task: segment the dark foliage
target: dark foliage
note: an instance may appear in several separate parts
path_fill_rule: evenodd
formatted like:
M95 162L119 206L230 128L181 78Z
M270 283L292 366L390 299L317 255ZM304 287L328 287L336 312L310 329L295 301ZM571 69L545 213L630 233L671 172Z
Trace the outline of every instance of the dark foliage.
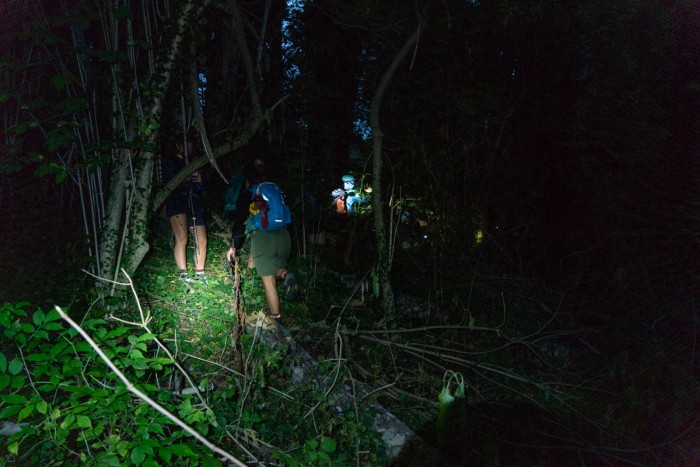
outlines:
M373 90L403 43L421 21L427 26L388 88L381 109L385 169L382 178L394 241L391 272L397 292L430 304L429 318L406 317L407 325L481 326L505 332L493 338L486 330L475 345L472 332L450 330L423 336L432 345L454 352L485 352L483 357L426 363L431 383L400 381L401 390L434 397L437 374L447 369L469 372L483 384L466 409L478 422L451 442L473 464L492 461L498 443L530 445L562 446L531 434L570 424L582 459L623 459L653 465L668 457L693 463L690 438L698 423L697 363L698 303L700 140L700 10L694 1L663 2L593 1L573 5L557 1L448 1L434 2L306 0L303 7L288 11L285 2L240 2L247 45L255 62L254 84L265 113L263 126L240 148L218 159L226 171L261 156L288 195L295 215L294 242L299 261L362 277L377 260L371 216L333 217L329 198L344 173L369 174L371 148L367 122ZM117 148L130 148L138 159L146 134L160 127L159 147L165 148L181 129L181 93L191 105L186 85L193 69L206 78L200 89L209 136L214 147L229 144L249 128L254 103L229 4L213 1L191 27L164 100L160 123L138 127L138 135L110 133L112 118L137 119L136 105L119 115L108 96L113 85L128 94L138 88L147 99L158 93L156 85L139 81L153 44L135 41L131 70L124 53L107 49L98 12L83 4L64 14L50 1L4 3L2 16L15 18L0 35L2 77L0 96L4 121L0 159L0 206L2 243L0 297L4 301L28 300L41 304L74 298L79 270L95 263L95 214L83 203L88 173L109 188L109 171ZM543 402L540 384L550 376L563 386L579 382L601 396L581 396L581 405ZM507 377L488 383L482 365L498 365L538 381L534 387ZM549 351L575 355L555 377L537 365ZM364 366L391 364L411 366L411 357L389 361L361 349L353 354ZM211 212L218 212L225 186L208 167ZM322 321L329 305L309 299L308 320ZM119 10L118 33L127 33L127 17L140 18L126 7ZM553 320L544 342L529 337ZM321 298L332 301L343 295L330 288ZM133 21L137 38L145 34L144 22ZM363 314L357 321L370 326L380 325ZM401 213L411 212L411 225L401 224ZM400 378L368 370L370 378ZM508 348L495 357L488 353L502 344ZM511 429L534 422L526 434ZM87 85L75 85L83 71ZM435 435L428 420L425 437ZM502 454L501 462L519 462Z

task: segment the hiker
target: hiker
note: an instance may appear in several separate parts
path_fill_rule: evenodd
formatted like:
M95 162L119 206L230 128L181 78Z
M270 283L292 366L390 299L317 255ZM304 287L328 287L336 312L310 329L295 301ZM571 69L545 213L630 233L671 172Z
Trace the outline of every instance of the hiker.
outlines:
M368 204L368 201L362 192L355 188L355 177L351 174L342 175L343 188L337 188L331 193L332 199L333 197L332 205L336 213L343 215L349 213L356 213L360 212L360 205L364 204Z
M165 202L165 213L168 218L175 238L174 253L175 262L179 270L179 279L185 282L198 281L202 283L207 283L205 268L207 245L207 235L202 198L202 179L200 171L195 171L171 193ZM192 143L188 142L186 146L181 143L176 143L174 153L166 157L163 163L163 180L165 184L186 165L192 154ZM187 266L187 257L188 229L192 232L194 248L195 274L193 278L188 275Z
M426 218L422 217L415 217L413 211L409 209L405 209L400 214L399 219L398 230L401 248L407 250L419 245L421 242L425 242L429 240L428 231L428 222Z
M231 262L233 261L233 256L238 254L242 248L244 244L246 236L246 222L250 216L249 208L252 201L252 194L249 189L258 180L256 172L250 169L243 170L244 183L237 197L235 204L235 210L232 211L232 216L233 222L232 229L231 246L226 255L227 259Z
M276 184L268 182L261 182L255 178L257 170L246 176L248 183L251 202L249 206L250 213L247 230L251 240L248 267L255 268L262 281L269 310L268 315L275 320L281 319L279 295L277 289L277 281L282 281L286 289L286 296L287 300L293 300L298 296L299 290L294 274L288 271L287 266L291 251L291 238L286 226L291 222L291 214L284 201L284 196L280 188ZM226 252L229 259L235 252L233 247Z
M266 176L265 161L259 157L253 160L253 165L255 173L255 178L260 181L266 180Z

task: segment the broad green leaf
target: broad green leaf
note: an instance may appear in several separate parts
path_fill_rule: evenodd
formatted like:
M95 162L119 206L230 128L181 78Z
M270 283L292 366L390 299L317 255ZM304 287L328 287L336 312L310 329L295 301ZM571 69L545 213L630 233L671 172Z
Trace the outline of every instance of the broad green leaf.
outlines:
M194 455L194 453L190 447L185 444L175 444L168 447L168 448L173 454L184 457L190 457Z
M164 432L161 424L155 423L151 423L148 427L148 431L154 433L162 435L164 435Z
M14 305L12 312L18 316L24 317L28 316L26 312L25 312L23 308L30 305L30 303L28 302L19 302ZM34 122L31 123L35 126L38 125Z
M157 357L153 359L154 362L165 365L171 365L173 362L173 360L169 358L165 357Z
M2 391L9 386L10 383L12 378L8 375L4 374L0 374L0 391Z
M108 324L104 319L95 318L85 320L82 324L83 329L90 330L94 329L98 326ZM78 333L71 328L70 330L71 335L74 336ZM120 328L126 332L128 328Z
M44 322L50 322L57 321L62 319L59 313L54 309L52 309L46 314Z
M135 370L145 370L149 368L149 365L147 360L142 358L134 360L132 365ZM142 373L140 376L144 375Z
M34 353L26 356L26 360L29 361L34 362L38 362L47 361L51 359L49 355L48 354L40 353Z
M0 373L5 373L7 369L7 365L8 363L6 357L3 355L5 354L0 353Z
M336 451L337 445L336 441L332 438L324 437L321 442L321 450L327 453L332 453Z
M42 400L36 403L36 409L40 414L46 414L48 409L48 405L46 401Z
M18 455L19 442L11 442L7 447L8 452L11 454Z
M117 451L121 457L126 457L128 450L128 443L124 441L120 441L117 445Z
M146 333L138 337L138 341L148 341L152 340L156 337L155 334L150 333Z
M146 457L146 451L144 446L138 446L133 449L132 450L130 456L131 461L135 463L133 464L139 465L143 463Z
M215 458L209 455L205 454L201 456L200 460L202 467L219 467L223 465L222 462Z
M172 454L171 450L167 447L163 447L163 448L158 449L158 455L164 460L166 464L169 464L172 458Z
M0 394L0 400L8 404L13 404L24 405L29 401L22 395L13 393L11 394Z
M32 321L38 326L39 326L43 323L45 319L45 315L43 311L39 309L33 314L32 319Z
M68 343L64 341L59 341L59 342L52 346L49 352L50 355L52 359L55 359L57 355L67 347L68 347ZM50 323L53 324L58 324L56 323ZM44 327L47 328L46 324Z
M12 405L4 407L0 413L0 420L7 420L11 417L18 413L22 408L24 406L18 405Z
M147 346L145 342L140 342L138 338L136 336L130 335L128 338L129 343L135 348L143 350L147 350Z
M305 450L314 451L318 448L319 442L318 444L318 440L314 439L313 439L306 441L305 446L304 445Z
M34 338L36 339L49 340L49 336L46 330L42 329L38 329L34 334Z
M83 428L92 428L92 424L90 418L86 416L82 415L78 415L76 418L77 423L78 427Z
M66 429L70 428L74 423L76 418L74 414L73 413L69 413L65 418L63 422L60 425L61 428Z
M91 395L91 399L104 398L109 396L112 394L110 390L104 389L96 389Z
M64 167L63 170L55 174L55 181L58 185L62 183L67 179L68 175L68 172Z
M34 121L29 121L27 122L20 123L16 125L15 125L8 129L8 131L13 131L17 134L20 135L33 128L35 128L39 125Z
M21 389L25 387L25 383L26 379L24 375L17 375L11 378L11 388L14 389Z
M91 346L88 342L84 341L81 341L74 344L74 348L77 352L90 354L94 351L93 350Z
M35 410L35 406L34 404L30 404L22 408L22 409L19 413L17 419L18 422L20 422L31 415Z
M119 327L109 332L105 338L105 339L109 339L120 336L124 334L128 331L128 328L124 327Z
M24 405L28 402L27 398L20 394L0 394L0 400L8 404L13 404Z

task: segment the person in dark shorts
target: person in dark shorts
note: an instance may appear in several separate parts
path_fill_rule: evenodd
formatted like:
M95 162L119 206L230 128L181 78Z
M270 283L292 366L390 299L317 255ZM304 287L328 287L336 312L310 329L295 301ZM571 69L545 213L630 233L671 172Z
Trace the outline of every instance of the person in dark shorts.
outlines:
M177 187L165 202L165 211L170 223L175 238L174 253L175 262L179 270L179 279L190 283L194 280L188 274L186 261L187 257L188 229L193 232L195 271L194 279L204 283L208 282L205 270L207 247L207 235L202 198L202 179L199 171L194 171L192 175ZM183 144L177 143L175 149L174 154L166 158L163 164L163 179L165 183L185 166L192 149L192 144L188 143L186 150Z

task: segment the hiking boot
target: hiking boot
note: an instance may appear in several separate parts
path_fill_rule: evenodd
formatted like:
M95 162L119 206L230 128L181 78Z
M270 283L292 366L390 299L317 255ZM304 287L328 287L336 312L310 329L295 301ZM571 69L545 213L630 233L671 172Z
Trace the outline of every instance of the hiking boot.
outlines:
M206 273L202 272L196 272L195 275L196 281L200 283L205 285L209 283L210 281Z
M287 290L286 295L287 300L293 300L297 298L299 293L299 288L294 274L290 272L287 272L283 283Z
M194 282L194 279L190 278L187 273L188 272L181 272L179 275L178 279L186 283L190 283Z
M269 309L264 311L264 314L272 321L278 324L279 325L284 325L284 323L282 315L278 313L279 314L272 314Z

